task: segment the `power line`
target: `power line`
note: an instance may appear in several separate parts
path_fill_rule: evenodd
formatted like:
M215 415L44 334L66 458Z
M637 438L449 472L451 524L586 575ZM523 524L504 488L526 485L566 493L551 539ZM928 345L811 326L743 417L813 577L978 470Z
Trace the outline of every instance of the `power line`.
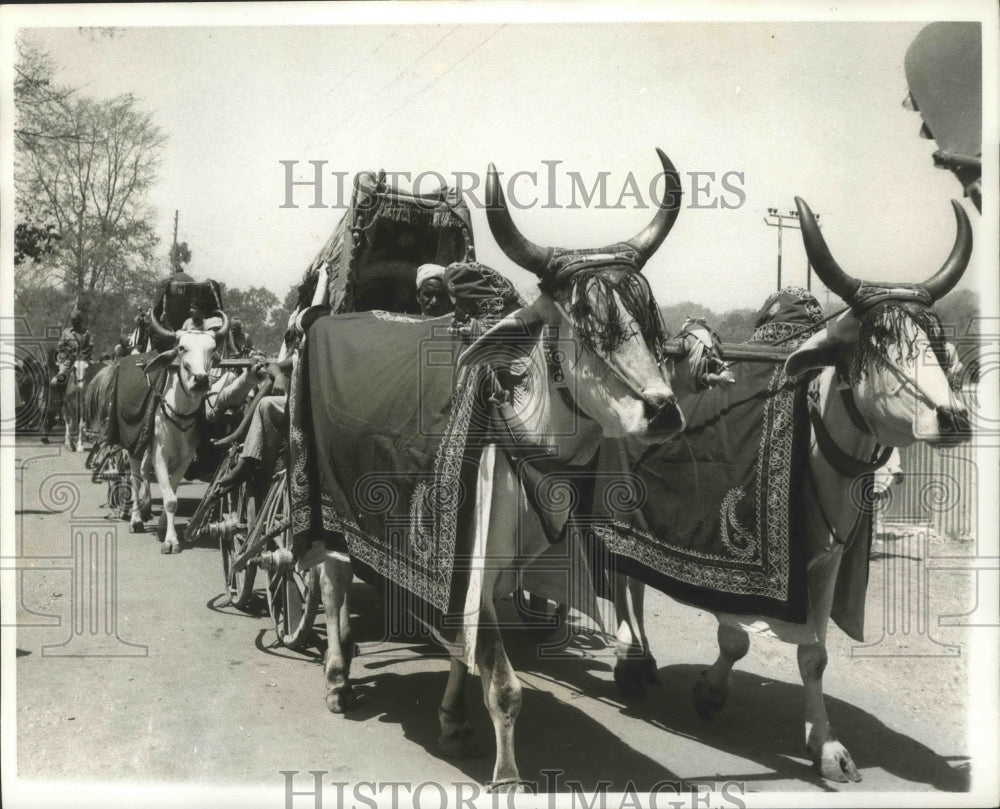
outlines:
M410 104L440 80L482 47L507 25L502 24L442 73L434 78L422 88L353 140L345 148L352 146L401 110Z
M366 104L370 103L376 99L386 91L397 83L403 76L412 71L412 66L420 62L446 39L450 35L459 28L459 25L455 25L436 41L413 61L410 66L405 68L401 71L391 80L372 96L366 99ZM332 134L343 128L344 125L359 113L355 110L332 129L329 134Z

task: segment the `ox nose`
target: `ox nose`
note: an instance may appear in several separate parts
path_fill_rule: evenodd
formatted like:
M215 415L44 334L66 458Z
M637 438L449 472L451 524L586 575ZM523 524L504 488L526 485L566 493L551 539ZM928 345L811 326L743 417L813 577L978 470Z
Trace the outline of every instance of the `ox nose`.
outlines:
M664 394L658 393L648 397L644 400L645 414L649 422L648 432L652 434L673 434L682 430L684 426L683 414L678 406L676 397L672 394Z
M939 431L942 436L959 437L968 435L971 431L971 426L968 411L965 407L949 407L941 406L936 408Z
M209 387L209 375L206 373L195 373L192 380L191 389L198 392L207 390Z

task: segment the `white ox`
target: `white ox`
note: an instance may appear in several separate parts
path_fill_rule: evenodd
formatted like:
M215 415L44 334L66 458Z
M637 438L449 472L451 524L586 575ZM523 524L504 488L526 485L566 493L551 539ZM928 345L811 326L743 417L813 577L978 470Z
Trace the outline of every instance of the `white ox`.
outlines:
M632 240L589 252L541 248L523 237L512 222L492 164L487 181L488 219L495 238L509 258L542 278L540 297L495 325L464 353L459 367L484 363L509 384L510 408L506 423L527 442L557 448L561 462L583 464L593 456L602 437L637 437L651 443L667 440L685 425L658 344L661 333L650 333L651 313L659 327L655 301L639 270L665 238L676 218L680 203L679 178L667 157L658 150L670 192L650 224ZM520 778L514 755L514 726L521 704L521 685L504 651L493 599L514 589L514 574L542 550L545 542L527 549L517 530L523 519L537 521L537 515L518 515L520 484L509 460L491 447L484 452L480 469L487 468L492 478L479 502L491 504L477 514L475 546L485 558L481 591L470 596L475 625L474 660L479 669L485 702L494 725L497 753L490 788L500 790L517 789ZM322 560L321 586L326 618L328 645L325 667L328 709L337 713L351 708L354 698L349 676L352 649L347 596L353 573L349 558L333 554ZM467 722L464 692L469 659L452 650L451 669L439 713L442 750L452 756L476 755L479 751ZM558 352L549 341L556 330L574 342L575 350ZM612 327L600 338L581 331L581 323Z
M161 338L174 340L174 347L158 355L147 367L147 373L177 362L177 367L169 368L166 386L156 405L153 430L149 445L142 450L141 455L130 455L132 490L131 532L144 532L143 512L148 513L151 498L150 483L154 476L160 488L163 508L160 524L162 546L161 553L167 554L180 552L175 523L175 517L178 504L177 487L195 455L200 437L195 426L204 401L212 387L210 371L224 344L229 330L229 318L224 312L218 312L222 324L217 330L173 332L163 327L151 313L151 327ZM216 381L216 387L221 387L225 378Z
M945 343L938 316L929 308L957 283L968 264L972 246L971 228L962 206L953 201L958 230L953 250L939 272L921 284L894 285L854 280L835 263L807 204L796 197L808 258L827 287L851 307L799 347L786 361L785 372L792 377L816 371L818 425L813 428L809 457L810 480L806 488L807 560L807 622L803 625L750 615L717 614L719 656L695 686L693 697L697 712L707 720L720 711L727 700L731 669L749 650L749 633L766 632L798 647L798 665L805 692L805 737L807 752L821 776L836 781L859 781L862 777L845 746L835 737L826 713L821 679L827 663L826 636L845 544L862 515L855 478L870 472L889 457L888 449L924 441L934 446L953 446L970 439L968 411L951 389L960 369L953 347ZM632 670L626 680L655 671L642 623L642 585L630 579L627 588L621 580L616 588L617 612L623 622L619 631L619 666Z
M86 360L78 358L71 365L63 395L61 407L65 428L65 434L64 445L67 451L83 452L85 438L85 426L87 422L85 411L85 405L86 373L91 364Z

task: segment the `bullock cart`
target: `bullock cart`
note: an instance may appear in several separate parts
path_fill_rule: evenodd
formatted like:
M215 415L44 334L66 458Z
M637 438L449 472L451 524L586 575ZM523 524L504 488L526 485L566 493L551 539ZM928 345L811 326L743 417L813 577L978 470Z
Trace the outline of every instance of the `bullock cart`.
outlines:
M474 258L474 241L468 209L458 192L446 187L427 194L410 193L386 182L385 173L363 172L356 176L350 204L333 233L306 270L300 288L298 312L291 327L300 337L319 313L345 314L380 310L389 316L416 317L420 311L416 296L416 268L425 263L447 264ZM231 603L242 609L251 605L257 569L265 570L268 605L278 640L288 648L301 649L313 641L312 628L321 601L317 567L304 574L278 561L291 558L291 529L286 437L276 469L270 471L259 497L246 489L261 486L260 480L225 494L214 508L214 518L206 522L208 533L219 536L225 580ZM219 470L232 467L239 453L234 444Z

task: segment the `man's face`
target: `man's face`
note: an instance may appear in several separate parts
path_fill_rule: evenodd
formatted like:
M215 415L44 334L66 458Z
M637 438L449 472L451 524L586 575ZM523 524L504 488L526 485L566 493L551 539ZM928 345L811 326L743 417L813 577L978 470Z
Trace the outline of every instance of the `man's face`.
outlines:
M205 310L200 302L195 301L190 304L189 309L189 315L192 320L196 321L200 321L204 319L206 313Z
M71 317L71 325L74 331L82 331L83 327L83 318L82 314L78 313L74 313Z
M432 278L425 281L420 287L417 294L417 299L423 315L434 317L440 316L450 313L454 307L440 278Z

